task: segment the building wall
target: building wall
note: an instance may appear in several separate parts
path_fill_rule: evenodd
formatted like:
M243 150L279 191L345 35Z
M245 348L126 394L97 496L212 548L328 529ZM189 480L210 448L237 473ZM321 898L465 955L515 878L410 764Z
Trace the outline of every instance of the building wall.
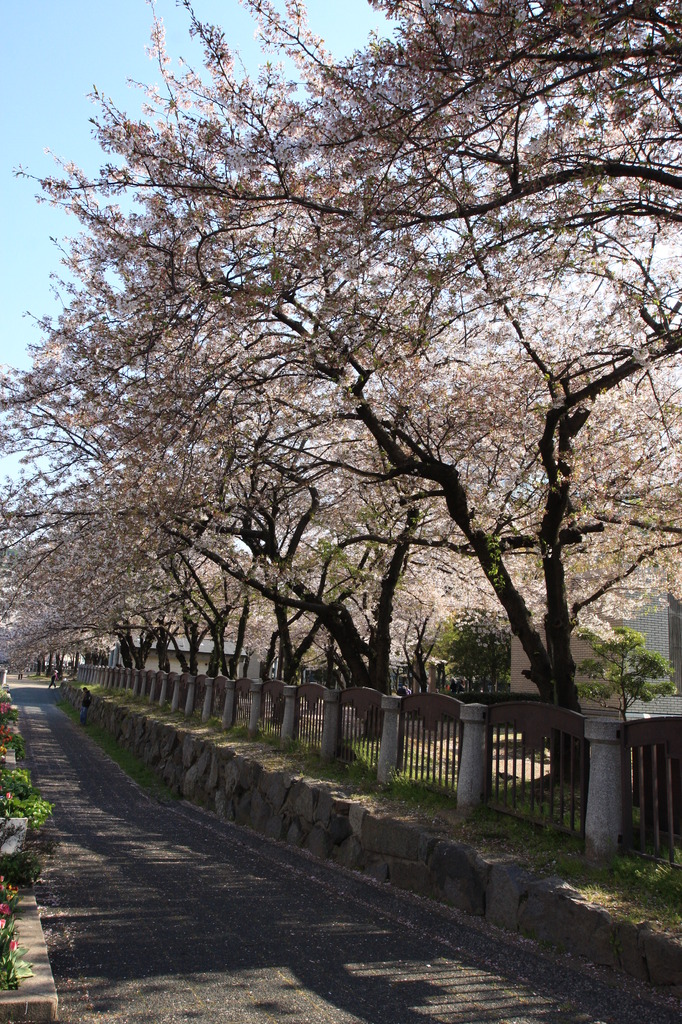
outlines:
M661 698L649 704L633 704L632 717L640 717L645 714L682 714L682 603L670 595L652 599L634 617L622 620L622 624L645 635L647 648L661 654L673 664L674 679L679 697ZM511 651L511 692L537 694L537 687L522 673L529 668L529 662L517 638L513 636ZM617 700L610 701L607 707L594 701L583 699L581 705L586 715L617 713ZM589 644L580 637L574 637L571 642L571 650L577 666L593 653ZM584 678L577 673L578 682Z

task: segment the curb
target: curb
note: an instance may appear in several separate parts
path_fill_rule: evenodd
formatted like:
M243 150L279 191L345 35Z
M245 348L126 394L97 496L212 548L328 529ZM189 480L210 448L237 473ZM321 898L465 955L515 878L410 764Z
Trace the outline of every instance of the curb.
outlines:
M58 1020L58 997L50 965L35 897L32 890L21 890L20 915L17 919L17 937L21 946L25 947L27 951L25 959L32 965L33 975L22 981L19 989L0 992L0 1021L20 1021L41 1022Z

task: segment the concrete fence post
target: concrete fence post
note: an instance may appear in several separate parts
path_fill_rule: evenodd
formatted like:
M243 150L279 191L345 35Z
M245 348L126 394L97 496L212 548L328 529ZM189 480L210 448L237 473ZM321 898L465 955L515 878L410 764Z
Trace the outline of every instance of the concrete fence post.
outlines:
M197 677L193 675L187 675L188 681L187 693L184 711L185 718L191 717L194 711L195 696L196 690L196 681Z
M609 860L617 851L622 827L621 776L621 735L622 723L613 719L589 719L585 719L585 740L590 742L590 765L585 828L585 851L587 859L594 862Z
M483 803L485 788L485 769L486 707L480 704L463 704L459 715L463 726L461 757L457 785L457 812L463 815Z
M206 723L211 716L211 712L213 700L213 695L215 679L212 677L203 677L205 680L205 691L201 717L202 723Z
M398 760L399 722L402 697L383 695L381 702L381 707L384 713L382 732L377 771L377 778L380 783L385 784L389 782L396 771Z
M180 701L180 688L182 679L185 674L181 675L176 673L173 682L173 691L171 701L171 712L178 712Z
M336 760L338 745L341 690L328 690L323 694L324 708L323 722L320 757L324 761L331 761Z
M132 671L132 692L135 697L140 695L140 677L141 673L139 669L133 668Z
M296 702L297 686L293 685L284 685L283 689L284 705L282 727L280 741L282 745L292 742L295 737L296 711Z
M161 686L159 698L159 706L162 707L168 702L168 695L169 689L174 681L171 678L172 673L168 672L160 673L161 677Z
M222 729L226 730L231 728L234 720L235 694L235 680L227 678L225 685L225 698L222 719Z
M249 690L251 697L250 717L249 719L248 734L250 738L256 737L259 729L259 721L261 716L262 692L263 682L254 680L250 684Z

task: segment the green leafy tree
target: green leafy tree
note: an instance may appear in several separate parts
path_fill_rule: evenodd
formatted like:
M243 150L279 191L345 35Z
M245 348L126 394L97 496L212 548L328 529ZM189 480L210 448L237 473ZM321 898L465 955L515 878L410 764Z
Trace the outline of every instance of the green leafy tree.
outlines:
M671 680L672 666L661 654L646 649L645 637L640 633L627 627L615 627L613 637L604 638L590 631L582 631L581 636L589 642L595 653L595 657L583 659L578 670L589 678L587 682L578 683L579 695L599 700L607 700L612 697L617 697L621 719L625 720L627 710L635 700L650 702L655 696L675 693L675 686Z
M489 680L495 690L510 680L511 631L503 619L482 611L474 611L453 620L445 626L433 652L446 662L448 671L464 678L470 686L476 681Z

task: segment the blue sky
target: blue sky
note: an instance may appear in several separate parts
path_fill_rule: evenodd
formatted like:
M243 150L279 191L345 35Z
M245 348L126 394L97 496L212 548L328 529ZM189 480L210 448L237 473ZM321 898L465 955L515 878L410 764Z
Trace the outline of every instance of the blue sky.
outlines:
M49 275L60 270L58 249L51 239L61 240L78 229L78 224L60 211L36 202L37 182L14 176L19 166L38 178L52 173L56 167L45 148L93 173L100 165L100 151L91 136L90 118L96 113L87 96L94 86L125 109L136 110L139 95L127 85L128 78L149 83L158 80L157 68L144 51L149 43L152 10L145 0L0 0L3 31L0 46L0 73L2 77L0 187L0 363L28 368L27 344L39 342L40 334L27 312L39 316L58 310ZM336 54L351 52L381 20L364 0L309 0L309 21ZM259 60L253 22L236 0L195 0L195 10L200 19L220 23L248 66L256 66ZM173 0L157 0L156 9L165 22L168 52L196 66L200 60L200 48L189 37L189 14Z

